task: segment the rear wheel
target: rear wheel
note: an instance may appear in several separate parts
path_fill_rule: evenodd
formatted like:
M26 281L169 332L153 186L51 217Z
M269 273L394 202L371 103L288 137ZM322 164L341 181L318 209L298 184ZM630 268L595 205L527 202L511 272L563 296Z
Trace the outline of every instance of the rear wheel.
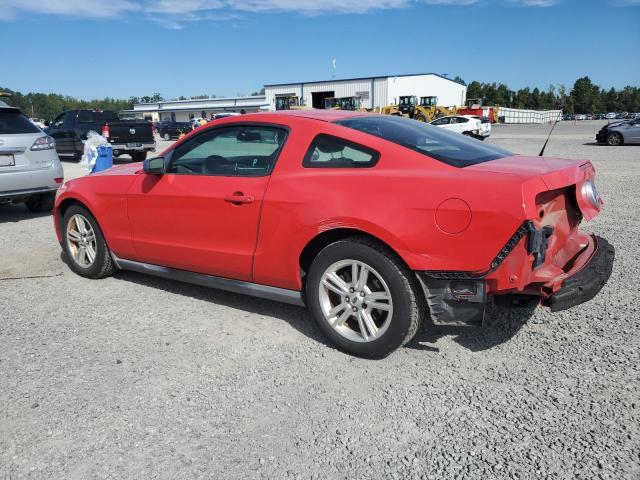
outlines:
M48 193L44 194L34 195L28 198L25 202L26 207L32 212L37 213L42 213L49 212L53 209L55 200L55 193Z
M606 136L606 141L609 146L618 146L623 144L623 139L621 134L616 132L611 132Z
M412 272L392 252L378 244L363 237L353 237L329 245L318 254L311 266L306 286L307 303L320 329L338 348L348 353L366 358L383 358L410 340L415 334L422 320L424 305L419 288Z
M415 116L415 120L422 122L427 122L427 119L425 115L421 113L419 113Z
M85 208L79 205L71 205L64 214L61 224L63 249L69 262L70 268L76 273L84 277L96 279L106 277L112 274L115 268L110 252L97 222L90 212Z

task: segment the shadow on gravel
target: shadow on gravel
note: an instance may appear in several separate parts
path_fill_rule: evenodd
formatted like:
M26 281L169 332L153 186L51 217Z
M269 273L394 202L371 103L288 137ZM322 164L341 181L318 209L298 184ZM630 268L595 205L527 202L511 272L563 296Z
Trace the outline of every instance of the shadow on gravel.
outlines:
M40 213L34 213L30 211L22 204L18 204L14 205L6 205L0 206L0 223L17 222L43 217L51 216L52 212Z
M305 308L289 305L282 303L205 287L124 270L115 272L114 277L120 280L132 282L140 285L165 291L169 293L205 301L215 304L233 308L262 316L274 317L285 321L298 331L311 339L334 349L332 345L328 344Z
M166 279L124 270L114 273L115 278L171 293L209 302L259 315L271 316L285 321L305 336L330 348L335 348L332 344L328 343L317 327L306 309L281 303ZM534 306L519 308L505 308L490 304L487 309L485 327L447 327L434 325L428 318L414 338L404 347L413 349L434 352L440 351L434 345L442 336L452 336L454 341L463 347L473 351L487 350L510 340L532 316L535 310Z
M487 350L509 341L527 322L534 314L536 307L530 306L515 308L506 308L490 304L487 308L485 319L485 325L481 327L464 326L460 327L454 326L442 326L434 325L428 318L412 341L407 344L406 348L438 352L439 348L432 346L442 337L451 336L456 343L474 352Z

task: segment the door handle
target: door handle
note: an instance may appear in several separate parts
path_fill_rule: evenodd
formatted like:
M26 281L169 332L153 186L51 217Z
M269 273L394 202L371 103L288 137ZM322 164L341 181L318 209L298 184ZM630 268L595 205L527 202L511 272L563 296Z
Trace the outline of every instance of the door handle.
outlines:
M245 195L241 192L236 192L232 195L228 196L224 198L225 201L234 205L239 205L253 203L255 199L252 195Z

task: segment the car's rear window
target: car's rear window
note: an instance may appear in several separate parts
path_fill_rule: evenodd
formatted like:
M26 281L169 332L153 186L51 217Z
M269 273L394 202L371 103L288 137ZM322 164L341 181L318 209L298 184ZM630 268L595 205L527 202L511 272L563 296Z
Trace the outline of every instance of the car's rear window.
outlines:
M80 111L78 114L78 123L97 123L118 121L119 119L118 115L114 112L108 111Z
M452 166L461 168L481 163L513 155L508 151L485 144L457 133L453 132L421 122L394 116L376 116L353 117L335 122L338 124L373 135L413 150Z
M40 132L40 130L22 114L16 111L0 111L0 135L5 134L27 134Z

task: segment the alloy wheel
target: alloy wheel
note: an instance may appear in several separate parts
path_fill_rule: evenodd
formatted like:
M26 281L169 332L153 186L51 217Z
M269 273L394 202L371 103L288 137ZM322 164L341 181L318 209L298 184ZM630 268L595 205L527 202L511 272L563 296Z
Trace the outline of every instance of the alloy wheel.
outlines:
M74 262L82 268L87 268L93 265L96 258L97 244L95 232L87 218L80 214L74 214L69 220L67 224L66 235L68 248Z
M391 293L387 284L380 274L370 266L363 262L351 259L346 259L334 263L328 267L322 275L318 291L321 309L326 321L337 333L351 341L360 342L371 342L382 336L388 328L391 322L393 314L393 303Z

